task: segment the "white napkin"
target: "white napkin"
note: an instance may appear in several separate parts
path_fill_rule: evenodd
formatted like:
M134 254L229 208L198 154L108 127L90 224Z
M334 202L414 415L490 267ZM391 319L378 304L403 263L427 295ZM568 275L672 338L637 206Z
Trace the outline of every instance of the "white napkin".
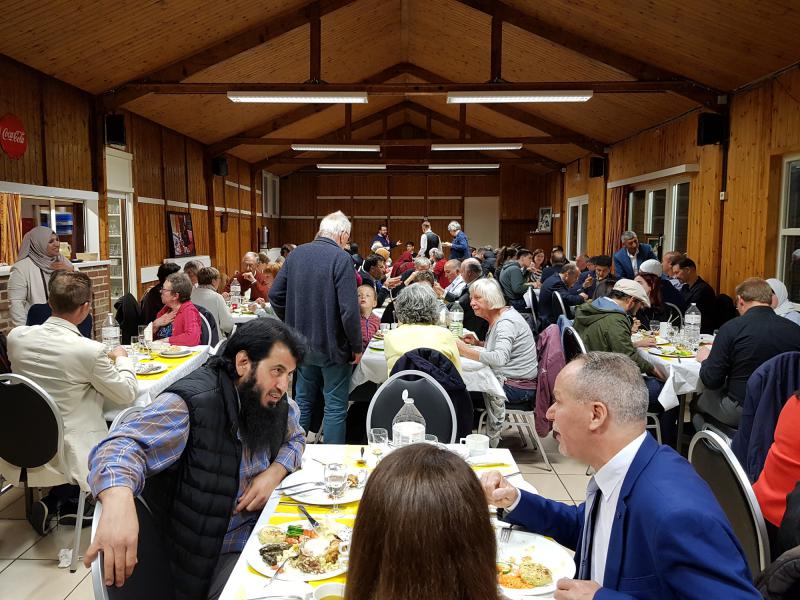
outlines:
M144 336L146 341L148 342L152 342L153 340L153 326L152 321L151 323L147 325L144 331Z

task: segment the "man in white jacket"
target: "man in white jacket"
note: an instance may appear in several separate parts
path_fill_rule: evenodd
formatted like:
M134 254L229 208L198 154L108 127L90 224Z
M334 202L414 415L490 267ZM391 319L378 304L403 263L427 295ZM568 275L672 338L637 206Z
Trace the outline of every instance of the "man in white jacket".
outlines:
M64 423L64 464L55 460L40 468L28 470L28 484L33 487L56 486L46 498L34 504L28 517L34 528L42 535L47 532L50 519L59 510L63 514L74 511L71 500L77 497L77 486L67 484L75 481L80 488L88 491L88 456L91 448L106 437L108 430L103 415L104 400L120 407L131 405L136 398L138 387L132 363L122 346L107 352L102 343L83 337L77 327L91 310L92 300L91 279L80 271L59 271L52 276L48 284L49 300L53 315L42 325L15 327L8 336L8 352L13 372L31 379L47 391L59 409ZM19 471L0 460L0 471L8 481L18 482Z

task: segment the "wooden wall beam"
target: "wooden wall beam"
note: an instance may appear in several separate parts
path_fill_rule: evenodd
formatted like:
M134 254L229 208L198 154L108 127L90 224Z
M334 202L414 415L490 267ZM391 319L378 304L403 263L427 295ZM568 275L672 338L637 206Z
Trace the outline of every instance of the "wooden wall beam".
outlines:
M492 16L491 30L490 71L490 82L499 82L502 78L501 72L502 64L502 44L503 22L501 17L497 14Z
M277 156L270 159L271 164L306 165L321 163L351 164L355 165L364 164L411 165L444 164L457 164L459 160L452 158L422 157L416 158L370 158L346 156L326 157L319 157ZM530 165L539 164L540 160L536 157L526 158L498 158L484 157L474 158L460 161L472 164L509 164Z
M320 7L319 2L314 2L310 8L310 40L309 49L310 53L309 60L309 82L322 82L321 71L321 28Z

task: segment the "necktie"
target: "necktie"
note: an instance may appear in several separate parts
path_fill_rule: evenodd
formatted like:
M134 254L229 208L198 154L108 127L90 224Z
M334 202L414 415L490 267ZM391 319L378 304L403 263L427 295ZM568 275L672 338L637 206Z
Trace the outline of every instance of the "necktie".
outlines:
M591 578L591 570L592 546L594 534L594 528L602 494L593 476L587 487L587 498L585 506L585 522L582 534L581 553L579 566L578 579L587 580Z

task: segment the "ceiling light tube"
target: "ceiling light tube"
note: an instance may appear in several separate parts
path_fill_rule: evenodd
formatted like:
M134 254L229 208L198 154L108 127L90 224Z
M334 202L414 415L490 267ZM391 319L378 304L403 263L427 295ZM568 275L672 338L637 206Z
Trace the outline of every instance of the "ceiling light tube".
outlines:
M449 150L462 151L479 151L496 150L500 151L507 150L520 150L522 147L522 143L467 143L463 144L431 144L431 151L445 151Z
M497 169L501 166L497 163L491 164L487 163L485 164L432 164L428 165L428 169L433 170L463 170L486 169Z
M292 150L302 152L310 152L314 151L325 152L333 152L337 151L352 152L378 152L382 149L380 145L359 145L337 144L292 144L291 146Z
M240 91L227 91L228 100L239 103L343 103L364 104L368 103L368 95L364 92L330 92L322 91L306 92L302 91L294 92L262 92Z
M593 90L553 90L551 91L514 91L480 92L473 91L463 92L449 92L447 96L447 103L451 104L456 103L518 103L567 102L587 102L593 95Z
M321 163L316 165L318 169L331 169L354 170L385 170L388 166L384 164L325 164Z

